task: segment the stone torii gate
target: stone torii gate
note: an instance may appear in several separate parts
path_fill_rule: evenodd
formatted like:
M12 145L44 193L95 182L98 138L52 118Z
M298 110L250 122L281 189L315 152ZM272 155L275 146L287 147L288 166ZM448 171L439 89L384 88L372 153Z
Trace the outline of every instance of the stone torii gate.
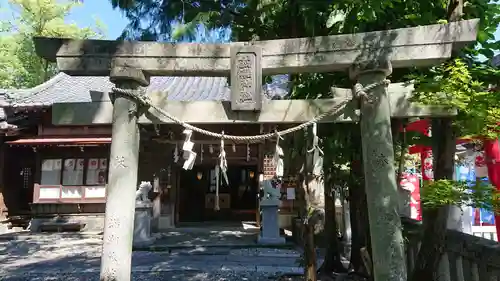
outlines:
M407 99L412 89L401 85L381 86L393 68L434 65L448 59L453 49L476 40L478 20L469 20L442 25L433 25L385 31L333 36L219 44L181 44L92 40L75 40L51 38L34 38L37 54L50 61L55 61L60 71L73 75L110 76L110 80L123 92L131 92L149 84L149 76L231 76L231 101L166 102L166 97L159 95L146 99L137 94L130 96L115 94L113 103L99 102L76 104L56 104L53 108L53 123L57 125L112 124L112 139L101 267L101 280L130 281L135 192L137 180L139 140L138 123L171 123L174 116L186 123L298 123L310 121L322 114L333 113L318 122L361 122L364 168L372 244L374 277L376 281L395 281L406 280L405 253L398 208L398 194L395 177L390 118L403 118L417 116L451 116L455 112L436 107L411 104ZM322 100L282 100L261 102L262 75L342 71L348 70L356 84L354 95L350 89L333 89L335 98ZM355 113L357 101L349 102L353 98L364 97L361 106L362 119Z

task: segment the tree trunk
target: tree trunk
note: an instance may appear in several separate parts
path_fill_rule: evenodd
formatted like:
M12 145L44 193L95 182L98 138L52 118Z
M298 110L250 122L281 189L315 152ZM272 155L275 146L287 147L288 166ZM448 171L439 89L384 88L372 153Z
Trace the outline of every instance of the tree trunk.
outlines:
M403 121L402 124L403 128L403 132L398 132L398 135L402 136L401 137L401 144L400 149L401 149L399 157L398 165L398 169L396 178L396 182L398 187L398 190L401 191L401 185L402 177L404 172L406 156L406 151L408 147L408 143L406 137L406 128L408 121Z
M427 210L422 206L424 232L421 246L415 264L415 268L411 276L411 281L427 280L431 281L438 280L439 263L443 255L447 229L447 224L450 207L444 206L431 210ZM453 180L456 139L451 118L432 119L432 127L431 127L433 147L433 158L434 180L447 179ZM451 22L460 20L463 14L463 0L449 0L447 10L447 18Z
M423 239L411 277L411 281L427 280L431 281L438 280L438 273L439 263L444 252L445 239L447 228L447 221L449 210L449 206L444 206L436 209L429 209L423 208L423 224L424 230ZM434 162L434 176L435 180L446 179L453 179L455 144L455 136L452 125L452 120L449 118L441 118L432 120L432 134Z
M304 151L304 162L302 170L303 180L302 184L305 192L305 218L304 231L305 275L305 279L308 281L317 281L317 260L314 239L316 234L324 230L325 206L323 173L319 171L315 172L313 168L318 160L322 157L317 149L314 149L313 142L313 136L311 128L309 128L304 136L307 144L303 149L308 150L309 148L313 148L313 152Z
M447 10L447 17L450 23L451 22L458 21L462 19L463 13L464 0L449 0Z
M347 272L342 263L341 255L342 247L337 235L337 226L335 204L334 179L335 177L332 173L332 169L329 169L333 160L331 158L329 154L330 152L324 149L325 154L324 165L324 179L325 189L324 187L325 195L325 228L324 230L326 234L327 240L326 252L324 261L319 270L322 275L330 275L335 272L340 273Z
M317 258L314 243L314 226L310 223L306 223L308 224L304 224L304 253L305 267L304 271L305 275L305 281L317 281L317 267L316 262Z
M299 230L300 231L299 235L303 250L304 251L303 256L304 276L307 281L311 280L316 281L316 254L314 246L314 233L313 224L306 221L310 205L308 194L309 180L307 172L307 142L305 142L307 135L299 132L299 133L293 135L292 139L287 139L291 142L287 144L295 151L289 151L290 158L293 163L290 164L290 173L297 173L300 178L300 184L297 193L297 200L299 205L298 212L298 217L300 218L301 222ZM300 168L295 166L295 163L300 163L302 165Z
M411 218L411 192L403 189L401 185L403 179L403 175L405 171L405 166L408 143L406 133L406 128L409 121L405 120L400 122L402 126L402 132L397 132L400 144L400 151L398 162L398 166L396 178L397 188L398 186L398 192L400 195L399 202L399 206L400 216L405 216ZM394 142L394 146L397 146L396 142Z
M43 63L44 61L43 77L43 82L45 82L50 78L49 75L48 71L49 69L49 61L45 60L42 59Z
M326 248L326 252L324 261L319 270L321 274L330 275L335 272L336 273L343 273L348 272L343 265L341 257L342 249L341 244L337 236L337 225L335 213L335 196L328 196L326 199L326 208L325 231L327 235L328 239L328 243Z
M363 167L361 162L362 160L362 149L352 149L351 172L351 181L349 185L349 194L348 198L351 213L350 216L352 235L350 265L349 267L357 273L364 276L372 276L371 272L368 272L364 264L361 254L361 249L366 248L371 253L370 236L367 203L365 189ZM359 126L356 126L351 137L352 148L361 147L361 138Z
M302 226L304 258L304 276L306 281L317 281L317 260L314 239L314 224L311 220L307 220ZM304 174L302 184L305 195L304 205L303 212L304 215L302 219L309 217L310 203L309 205L307 197L307 192L309 177Z

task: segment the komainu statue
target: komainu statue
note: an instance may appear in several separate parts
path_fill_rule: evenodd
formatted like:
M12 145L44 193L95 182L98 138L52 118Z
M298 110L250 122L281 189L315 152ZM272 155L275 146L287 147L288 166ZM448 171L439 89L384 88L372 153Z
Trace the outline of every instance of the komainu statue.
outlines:
M263 195L261 199L261 205L268 206L279 206L280 202L280 197L281 195L280 188L275 187L272 181L270 180L263 180L261 184L262 192L263 190Z
M151 182L146 181L142 181L139 186L138 190L136 192L136 203L147 203L151 202L148 196L149 193L152 188L152 186Z

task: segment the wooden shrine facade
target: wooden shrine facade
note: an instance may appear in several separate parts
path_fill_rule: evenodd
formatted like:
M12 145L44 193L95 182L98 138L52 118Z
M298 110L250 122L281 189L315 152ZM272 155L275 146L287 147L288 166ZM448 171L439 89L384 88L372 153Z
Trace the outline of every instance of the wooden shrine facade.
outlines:
M105 207L111 137L111 124L81 125L53 125L51 120L54 108L51 106L36 110L32 109L31 123L14 135L6 137L2 149L3 165L2 191L6 206L6 213L13 223L26 226L31 218L63 216L68 218L103 215ZM258 180L261 173L264 177L271 178L274 171L272 160L272 145L262 142L249 144L227 142L225 147L229 168L230 186L221 185L219 203L221 209L218 213L214 211L214 170L220 151L220 141L197 134L192 135L197 144L193 150L198 154L194 168L190 171L182 170L183 158L182 145L184 140L181 127L174 124L153 125L144 123L141 128L138 181L152 181L154 188L149 196L153 199L155 216L154 224L157 229L169 228L184 223L217 220L227 221L242 220L258 222ZM239 135L273 131L277 126L260 124L214 124L201 126L205 129ZM286 198L287 188L296 186L295 175L290 175L290 180L283 187L283 198L280 213L283 226L289 226L296 213L294 200Z

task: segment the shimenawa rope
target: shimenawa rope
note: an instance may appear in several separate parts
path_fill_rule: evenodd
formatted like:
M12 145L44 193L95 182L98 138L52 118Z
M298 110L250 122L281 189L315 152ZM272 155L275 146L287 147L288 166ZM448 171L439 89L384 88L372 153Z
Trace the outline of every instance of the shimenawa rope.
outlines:
M143 106L153 108L162 115L177 124L185 128L201 134L216 138L237 141L242 141L251 142L269 139L277 136L281 136L301 130L321 120L327 116L334 115L346 105L350 101L343 101L329 110L316 116L310 120L294 127L275 132L251 136L241 136L222 134L209 131L189 124L181 120L155 105L151 101L148 96L140 94L139 95L137 90L123 89L115 87L111 89L113 93L127 97L138 101ZM370 104L373 100L367 92L379 86L386 86L390 84L389 80L385 79L385 80L368 85L364 87L359 83L355 84L353 90L354 98L366 98Z

